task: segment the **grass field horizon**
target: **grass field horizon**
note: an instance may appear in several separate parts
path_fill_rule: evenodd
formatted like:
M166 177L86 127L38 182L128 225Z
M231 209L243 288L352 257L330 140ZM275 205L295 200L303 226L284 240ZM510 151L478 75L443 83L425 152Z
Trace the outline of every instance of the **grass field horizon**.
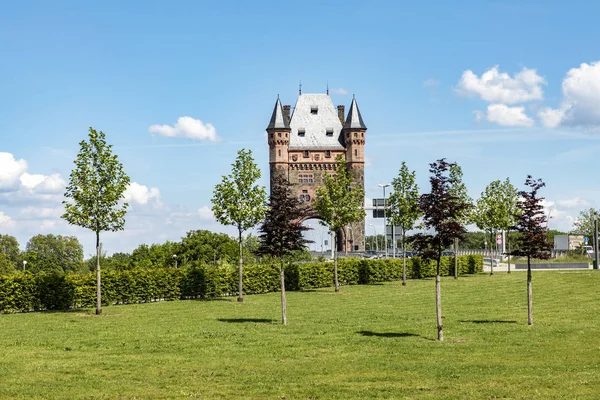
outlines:
M180 301L105 307L99 318L90 310L0 315L0 344L5 354L0 360L0 398L83 398L94 399L223 398L350 399L371 398L474 399L504 398L509 399L596 398L600 392L600 347L598 341L600 322L596 308L600 275L595 271L536 271L533 275L533 326L527 327L526 276L521 273L465 276L456 281L446 276L442 281L442 304L446 342L436 342L434 279L410 280L405 288L398 282L374 285L344 286L338 295L330 288L301 292L288 292L288 326L280 325L280 293L245 296L245 302L239 305L234 297L203 301Z

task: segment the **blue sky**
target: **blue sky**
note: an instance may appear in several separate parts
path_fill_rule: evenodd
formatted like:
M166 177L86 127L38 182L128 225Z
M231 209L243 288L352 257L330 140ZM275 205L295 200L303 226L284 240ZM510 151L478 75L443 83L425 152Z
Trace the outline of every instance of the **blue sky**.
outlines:
M300 79L305 93L322 93L329 86L334 104L349 104L354 93L368 129L366 182L367 198L381 197L377 184L393 179L403 159L416 172L421 189L427 190L428 164L441 156L461 164L471 196L476 199L490 181L508 177L521 188L527 173L544 179L548 211L552 210L550 227L568 230L582 208L597 207L600 191L592 174L600 145L597 127L600 123L600 73L597 18L600 6L591 1L505 1L401 2L329 1L275 2L175 1L35 2L3 2L0 9L0 232L15 235L23 244L35 233L76 234L84 244L87 255L93 252L93 234L68 226L60 220L62 194L80 142L90 126L104 131L134 182L127 195L132 205L125 232L106 235L103 241L108 252L131 250L139 244L178 239L189 229L232 230L217 225L209 211L212 188L229 169L239 148L252 148L267 183L268 155L264 132L278 94L284 104L295 104Z

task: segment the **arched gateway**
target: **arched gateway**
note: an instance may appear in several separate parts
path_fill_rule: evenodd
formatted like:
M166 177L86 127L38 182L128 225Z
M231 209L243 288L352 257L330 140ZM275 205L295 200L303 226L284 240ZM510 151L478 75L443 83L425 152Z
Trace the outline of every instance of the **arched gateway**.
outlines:
M270 159L270 169L271 185L276 174L283 174L295 187L299 200L310 203L314 201L316 190L324 181L324 175L334 172L336 155L344 155L348 167L352 172L356 183L364 186L364 147L367 129L363 121L355 99L353 98L347 117L345 113L345 105L338 105L335 109L329 94L304 94L300 93L293 111L290 117L291 106L287 105L283 106L278 97L267 129ZM364 220L346 228L340 237L338 251L364 251L365 241L365 227ZM318 214L314 213L306 219L319 218Z

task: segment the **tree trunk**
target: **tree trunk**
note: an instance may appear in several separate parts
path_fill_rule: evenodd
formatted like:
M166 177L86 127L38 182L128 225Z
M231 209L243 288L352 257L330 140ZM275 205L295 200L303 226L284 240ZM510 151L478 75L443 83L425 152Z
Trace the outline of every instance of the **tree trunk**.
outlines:
M458 261L457 257L458 257L457 253L458 247L458 238L455 238L454 241L454 279L457 280L458 278Z
M239 274L238 289L239 293L238 298L238 302L243 302L243 253L242 236L242 232L240 228L239 230L239 250L240 254L239 261Z
M100 251L100 247L99 232L96 232L96 251L97 263L96 267L97 289L97 294L96 315L100 315L102 313L101 294L101 282Z
M443 335L442 319L441 296L441 292L440 269L440 255L439 253L437 258L436 277L436 305L437 327L438 338L439 342L444 340Z
M506 241L508 260L508 272L506 273L510 274L511 272L510 266L511 264L510 255L511 257L510 251L509 232L511 231L507 231L506 236Z
M335 247L334 260L334 282L335 292L339 292L338 271L337 267L338 263L338 239L339 235L336 231L334 234L334 238L335 244L334 242Z
M533 325L532 308L532 277L531 273L530 256L528 255L527 263L528 267L527 272L527 280L528 302L528 325Z
M402 244L403 258L403 262L402 281L402 285L406 287L407 282L406 281L406 251L405 236L405 232L403 227L402 234Z
M284 263L282 258L280 261L280 274L281 294L282 316L282 324L285 325L287 324L287 318L286 314L287 310L286 301L285 282L284 267Z

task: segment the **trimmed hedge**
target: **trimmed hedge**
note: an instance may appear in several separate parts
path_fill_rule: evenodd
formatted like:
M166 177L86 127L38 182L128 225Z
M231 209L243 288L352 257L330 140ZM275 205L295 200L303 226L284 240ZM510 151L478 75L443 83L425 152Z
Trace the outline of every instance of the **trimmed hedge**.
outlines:
M137 269L122 271L102 271L102 305L123 304L198 298L202 299L237 295L237 267L228 265L218 266L194 264L184 268ZM94 307L96 298L96 282L94 273L82 275L71 274L61 275L34 275L28 272L0 276L0 312L5 313L44 310L58 310ZM370 284L401 279L403 259L384 259L372 260L357 258L343 258L338 261L338 278L341 285ZM333 262L307 262L293 264L286 267L286 289L291 291L311 289L331 286L333 281ZM267 264L244 266L244 290L248 295L279 291L279 266ZM407 259L407 279L417 279L435 276L435 262L422 260L417 257ZM483 259L481 255L458 256L459 274L470 274L483 271ZM441 275L453 275L453 257L442 257Z

